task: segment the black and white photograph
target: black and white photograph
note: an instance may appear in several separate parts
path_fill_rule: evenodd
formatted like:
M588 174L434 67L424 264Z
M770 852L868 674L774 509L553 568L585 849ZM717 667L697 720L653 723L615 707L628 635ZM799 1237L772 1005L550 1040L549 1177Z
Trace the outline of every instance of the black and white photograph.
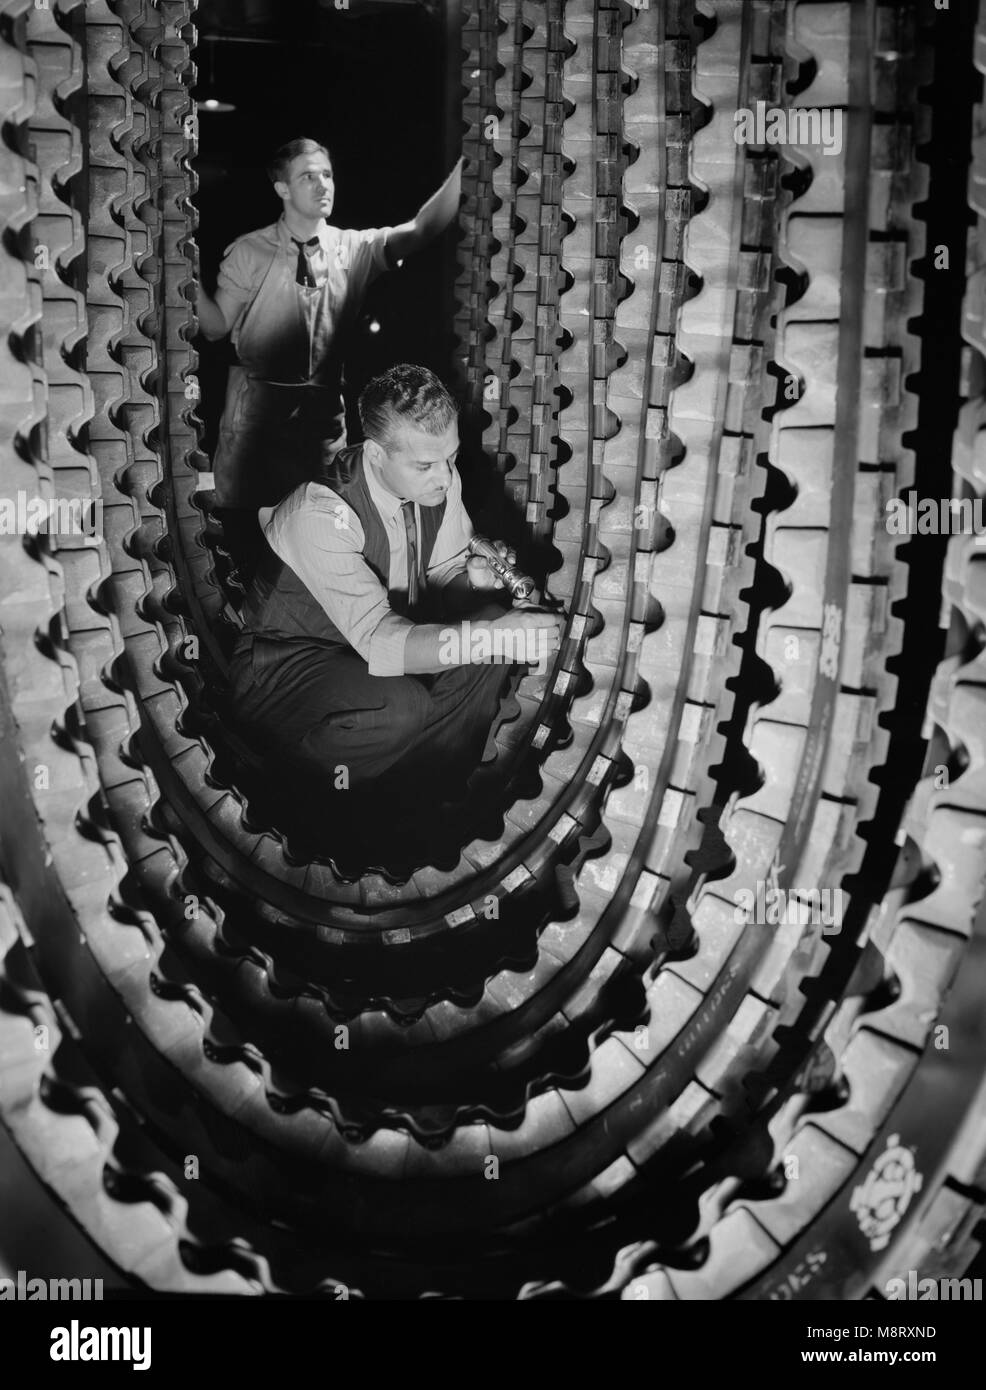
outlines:
M354 1302L650 1302L643 1327L681 1340L711 1375L755 1374L750 1341L784 1378L815 1362L929 1365L959 1378L972 1358L986 1259L986 0L0 0L0 1330L28 1376L58 1364L183 1375L192 1338L205 1374L314 1369L325 1352L283 1349L315 1316L331 1340Z

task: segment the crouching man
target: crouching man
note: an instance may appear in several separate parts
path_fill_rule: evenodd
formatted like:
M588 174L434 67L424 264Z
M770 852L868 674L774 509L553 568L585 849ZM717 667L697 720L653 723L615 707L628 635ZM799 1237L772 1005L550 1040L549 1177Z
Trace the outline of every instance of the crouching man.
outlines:
M269 546L249 589L242 615L245 623L230 664L234 716L259 753L265 754L271 775L288 781L300 813L315 821L330 809L354 825L363 816L379 829L406 821L420 803L461 794L464 780L479 763L505 687L519 664L546 660L559 648L562 619L556 614L503 606L503 586L484 559L467 553L473 529L463 505L455 460L459 445L456 405L439 380L423 367L404 364L369 382L358 402L365 443L342 451L322 468L317 481L302 484L259 516Z

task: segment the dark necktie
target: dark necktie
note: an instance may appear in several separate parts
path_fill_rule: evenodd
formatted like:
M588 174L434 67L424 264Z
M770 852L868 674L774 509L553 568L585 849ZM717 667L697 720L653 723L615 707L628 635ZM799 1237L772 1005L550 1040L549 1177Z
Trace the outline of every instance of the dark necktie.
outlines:
M407 581L408 607L412 608L417 604L420 584L419 558L414 503L406 500L401 505L406 535L407 559Z
M296 272L296 282L300 285L311 288L318 287L306 254L306 247L312 248L319 245L319 238L316 236L305 241L292 238L291 239L298 249L298 256Z

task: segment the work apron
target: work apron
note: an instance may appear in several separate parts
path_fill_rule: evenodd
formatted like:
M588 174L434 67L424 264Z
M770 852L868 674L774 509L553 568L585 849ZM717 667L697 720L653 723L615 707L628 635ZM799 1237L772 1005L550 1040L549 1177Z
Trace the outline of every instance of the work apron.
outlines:
M345 319L346 283L344 273L333 266L324 286L311 288L297 284L294 264L281 255L275 255L239 326L235 341L239 362L230 368L225 404L213 466L217 508L255 508L274 505L300 483L311 479L346 443L340 352L337 341Z

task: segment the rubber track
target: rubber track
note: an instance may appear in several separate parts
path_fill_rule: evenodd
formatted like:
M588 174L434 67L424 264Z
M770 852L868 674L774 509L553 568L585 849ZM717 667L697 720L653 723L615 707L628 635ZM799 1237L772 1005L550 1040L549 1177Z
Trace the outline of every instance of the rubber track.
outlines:
M860 1296L946 1245L955 1271L976 1242L984 1153L975 992L982 941L981 591L974 548L952 543L945 587L956 617L928 715L963 773L937 792L930 762L908 815L900 875L882 905L853 903L852 930L838 940L736 922L734 891L774 875L780 887L834 886L858 868L888 739L874 716L892 702L903 568L883 527L884 501L908 486L917 348L905 326L920 310L914 204L924 196L913 5L845 5L723 0L671 6L476 4L465 20L467 192L459 321L470 400L490 413L485 443L532 540L562 557L549 583L571 611L563 653L549 677L526 681L476 791L517 793L498 840L474 840L455 869L427 869L406 886L341 884L326 866L290 864L277 831L255 832L212 706L223 650L201 511L188 284L195 272L189 4L98 3L46 13L8 4L3 56L7 139L45 140L44 176L9 143L2 150L7 219L3 465L7 484L103 499L104 542L88 547L2 540L5 721L24 751L5 754L18 910L4 897L0 1028L10 1040L1 1116L46 1181L122 1270L159 1288L324 1291L346 1287L573 1295L558 1242L623 1212L594 1255L611 1269L593 1297ZM423 994L370 997L355 979L317 984L368 947L424 963L431 945L501 928L538 893L573 913L505 946L509 965L473 981L451 971ZM849 122L847 158L738 147L731 114L755 101L874 109L875 123ZM859 1188L897 1134L925 1181L882 1253L861 1236ZM870 941L902 988L896 1003L866 1012L865 984L829 1000L809 988L830 958ZM627 1222L651 1233L654 1201L686 1156L701 1163L690 1240L623 1244ZM760 767L760 789L736 788L721 822L735 866L717 880L694 855L717 814L719 769L744 747ZM731 719L743 635L779 688L739 729ZM980 398L965 409L954 456L965 487L984 490L974 445ZM759 564L787 583L788 601L748 623L747 598ZM741 1183L795 1158L800 1177L764 1201ZM932 1139L919 1122L947 1075L952 1112ZM807 1093L826 1083L845 1088L843 1105L806 1116ZM83 160L75 111L83 71L89 101ZM709 1125L726 1117L734 1145L715 1157ZM57 1039L52 1062L31 1053L38 1025ZM939 886L910 901L916 859ZM764 457L793 500L772 501ZM40 242L57 248L50 271L31 264ZM966 334L982 348L971 284ZM950 1054L934 1047L934 1020L949 1028ZM538 763L542 790L524 796L523 777ZM202 1182L184 1178L186 1155L201 1159ZM298 964L319 952L315 981Z

